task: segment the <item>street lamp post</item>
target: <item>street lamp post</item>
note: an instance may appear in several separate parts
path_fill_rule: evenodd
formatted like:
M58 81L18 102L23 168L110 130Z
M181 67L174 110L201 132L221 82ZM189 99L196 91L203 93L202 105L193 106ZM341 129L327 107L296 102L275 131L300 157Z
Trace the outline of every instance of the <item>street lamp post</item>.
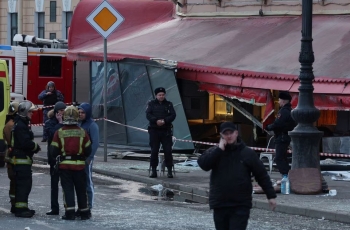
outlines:
M313 0L302 0L302 30L301 49L299 59L301 66L299 78L300 82L299 93L299 98L297 107L292 112L292 117L298 124L293 131L289 132L289 134L292 140L293 153L292 160L292 169L305 168L316 168L320 169L319 144L324 132L317 131L317 128L312 124L317 121L320 115L319 110L314 106L313 93L314 88L312 82L314 80L313 69L314 56L312 44L312 10Z

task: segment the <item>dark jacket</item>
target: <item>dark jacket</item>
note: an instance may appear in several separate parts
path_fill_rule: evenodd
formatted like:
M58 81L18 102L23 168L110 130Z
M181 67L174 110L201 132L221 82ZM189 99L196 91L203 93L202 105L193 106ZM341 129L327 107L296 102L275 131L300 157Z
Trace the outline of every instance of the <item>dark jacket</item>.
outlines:
M148 106L146 110L146 117L148 121L149 119L149 127L151 128L164 129L169 129L172 127L172 123L175 119L176 117L176 113L174 109L173 104L165 99L164 100L163 102L160 102L156 99L148 102ZM157 120L161 120L159 119L164 119L165 124L161 126L157 126Z
M86 114L85 119L86 120L80 121L79 126L85 130L88 134L90 138L92 151L88 159L89 161L94 160L94 157L98 149L99 145L99 128L96 122L93 120L92 115L92 108L90 104L86 103L82 103L78 108L78 109L82 109L85 113Z
M274 131L275 137L275 142L277 143L282 142L286 143L291 141L290 137L288 135L288 131L289 131L293 130L296 125L296 123L291 116L291 112L292 108L290 103L287 103L280 109L274 122L266 127L267 132L268 131Z
M24 118L16 115L15 120L15 124L13 128L13 155L17 157L18 158L24 158L27 156L32 157L34 153L36 153L40 150L40 146L35 142L34 141L34 135L29 124L30 124L28 118Z
M51 144L54 134L59 128L63 127L63 124L60 124L57 119L56 116L57 111L51 110L50 110L47 115L49 119L45 122L44 132L45 132L48 138L48 146Z
M52 81L51 83L53 84L54 90L51 95L46 95L47 92L49 92L49 84L46 85L46 89L41 92L38 96L38 99L43 101L44 106L56 105L55 104L56 102L61 101L63 102L64 101L64 97L62 93L58 90L56 88L54 83ZM45 108L44 110L49 110L49 108Z
M273 188L268 174L263 164L259 159L256 153L245 145L239 138L237 144L230 145L226 145L225 152L218 147L212 147L207 150L199 157L198 162L199 166L204 170L207 171L211 170L209 200L209 205L211 209L242 206L250 208L252 207L252 189L251 174L254 174L256 180L265 192L268 199L275 198L276 194Z
M48 149L47 153L48 159L48 163L51 165L55 165L57 160L50 158L50 152L49 154L50 149L51 148L49 148L54 136L55 132L62 127L63 127L63 124L59 123L56 117L56 115L57 111L54 111L53 109L49 111L47 115L49 119L45 122L44 132L45 132L48 138Z

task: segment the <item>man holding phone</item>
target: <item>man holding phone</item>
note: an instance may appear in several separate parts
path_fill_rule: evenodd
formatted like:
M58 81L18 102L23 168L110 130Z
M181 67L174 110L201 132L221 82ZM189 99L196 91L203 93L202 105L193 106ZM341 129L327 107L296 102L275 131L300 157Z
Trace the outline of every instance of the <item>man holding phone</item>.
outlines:
M56 159L51 159L49 149L50 151L50 146L54 136L55 132L62 127L63 127L63 114L66 108L66 104L60 101L54 105L54 109L49 111L47 114L49 119L45 122L45 126L44 130L46 133L47 138L48 136L48 152L47 150L48 158L48 162L50 166L51 184L51 210L45 214L50 215L59 215L59 205L58 201L59 183L59 175L57 171L56 173L54 167L56 163Z
M245 145L238 135L238 131L235 125L231 122L223 122L220 127L220 141L218 146L212 147L207 150L199 157L198 162L199 166L205 171L211 170L210 182L209 203L210 209L214 209L214 221L216 229L229 229L242 230L246 229L252 206L252 191L251 174L254 174L256 180L266 194L271 209L274 210L276 206L276 195L269 176L263 164L259 159L256 153Z

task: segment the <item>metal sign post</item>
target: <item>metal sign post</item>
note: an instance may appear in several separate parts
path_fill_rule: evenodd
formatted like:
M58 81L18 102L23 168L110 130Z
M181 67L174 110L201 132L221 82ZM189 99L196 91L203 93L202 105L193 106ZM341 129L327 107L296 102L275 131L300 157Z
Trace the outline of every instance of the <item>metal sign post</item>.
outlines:
M123 17L107 0L105 0L94 10L90 14L86 19L91 25L95 29L104 37L104 88L103 86L104 92L104 130L103 134L104 138L104 161L107 162L107 134L108 136L107 127L107 81L108 81L107 76L107 38L119 25L123 23L125 19Z
M107 134L107 113L107 40L108 39L104 38L104 130L103 134L104 138L104 162L107 162L107 139L108 141Z

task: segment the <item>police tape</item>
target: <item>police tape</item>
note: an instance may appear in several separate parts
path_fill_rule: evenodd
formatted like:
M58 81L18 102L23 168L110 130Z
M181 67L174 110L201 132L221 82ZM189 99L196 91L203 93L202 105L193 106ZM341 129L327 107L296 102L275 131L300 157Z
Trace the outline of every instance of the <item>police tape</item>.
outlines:
M98 121L105 120L111 123L112 123L126 127L144 132L148 132L148 130L132 126L123 124L122 123L111 120L104 118L97 118L99 119L94 119L94 121ZM192 143L199 144L214 146L216 146L219 144L217 143L207 142L197 141L191 140L179 139L174 136L173 135L173 140L176 141ZM350 153L348 156L348 154L328 153L319 153L320 156L346 158L350 158ZM253 150L263 152L274 153L277 151L274 149L268 148L254 147L246 146ZM43 126L43 124L30 124L33 126ZM288 149L288 153L292 153L292 151Z
M49 106L42 106L38 107L38 110L42 110L48 108L53 108L54 106L55 105L51 105ZM68 105L75 105L75 103L71 102L67 103L64 104Z

